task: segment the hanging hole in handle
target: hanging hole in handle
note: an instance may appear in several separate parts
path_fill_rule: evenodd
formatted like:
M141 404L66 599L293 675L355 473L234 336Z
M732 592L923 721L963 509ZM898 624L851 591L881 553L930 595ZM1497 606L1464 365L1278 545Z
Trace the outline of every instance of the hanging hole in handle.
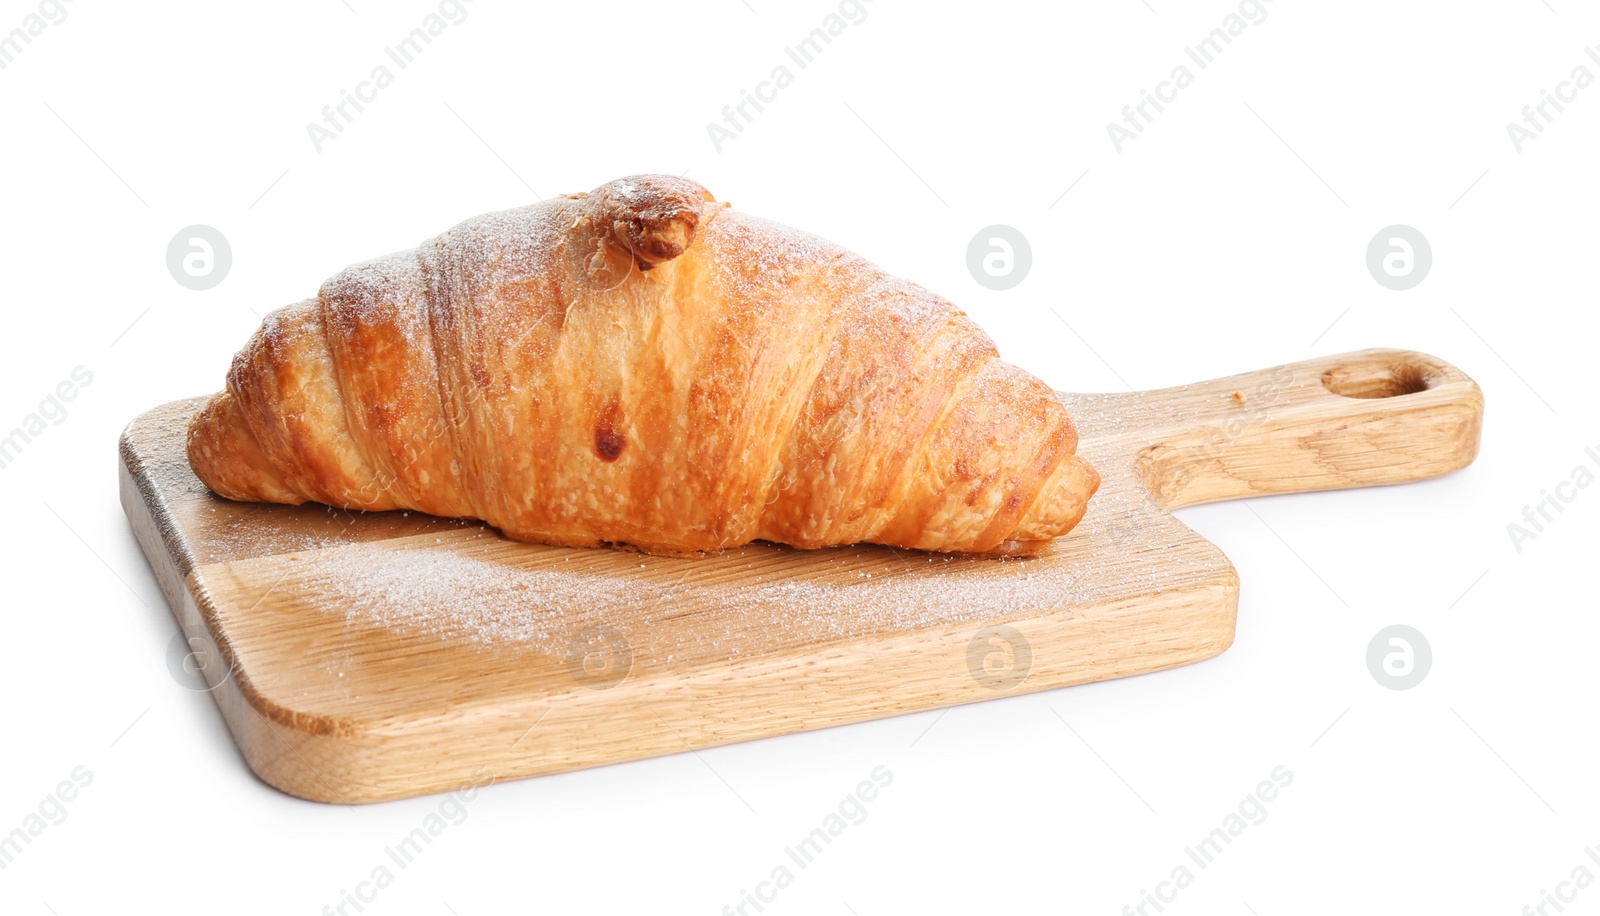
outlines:
M1327 390L1342 397L1365 399L1376 399L1397 397L1429 390L1439 379L1432 367L1416 361L1375 361L1341 366L1323 374L1322 383Z

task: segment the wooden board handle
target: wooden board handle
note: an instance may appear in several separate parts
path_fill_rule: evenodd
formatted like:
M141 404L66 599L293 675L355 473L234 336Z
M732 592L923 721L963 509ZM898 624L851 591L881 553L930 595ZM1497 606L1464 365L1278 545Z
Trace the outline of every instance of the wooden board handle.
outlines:
M1427 479L1457 470L1472 462L1478 452L1483 408L1482 391L1467 375L1443 360L1414 351L1374 349L1315 359L1197 384L1134 395L1141 407L1153 407L1167 418L1142 446L1134 442L1134 465L1158 503L1169 508L1251 496L1392 484Z

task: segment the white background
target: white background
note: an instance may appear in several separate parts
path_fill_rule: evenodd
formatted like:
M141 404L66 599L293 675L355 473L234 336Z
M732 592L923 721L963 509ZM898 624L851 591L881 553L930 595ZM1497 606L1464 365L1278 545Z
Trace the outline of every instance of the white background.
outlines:
M0 476L6 611L0 658L6 734L0 754L0 834L15 828L78 765L95 780L0 876L0 910L22 914L124 912L134 900L239 913L321 913L440 803L436 797L350 809L287 798L248 773L208 695L175 684L163 656L176 627L116 502L114 440L126 421L157 404L219 389L228 360L268 310L306 296L344 264L416 244L467 216L645 171L685 172L734 206L832 238L965 306L1008 356L1063 390L1154 388L1372 346L1414 347L1453 362L1482 384L1488 403L1481 458L1468 470L1427 484L1227 503L1180 513L1235 561L1243 583L1235 647L1187 669L488 788L367 913L723 912L881 763L895 779L853 826L767 908L769 913L1120 912L1151 889L1277 765L1295 775L1267 812L1167 907L1169 913L1519 912L1568 877L1600 840L1600 787L1594 772L1597 486L1518 552L1506 528L1600 446L1592 384L1600 85L1583 91L1519 154L1505 127L1573 71L1600 40L1600 15L1573 0L1462 4L1276 1L1120 155L1105 131L1235 7L1228 2L941 5L878 0L719 154L705 131L836 6L820 2L532 4L479 0L319 154L305 131L436 6L368 1L133 4L78 0L0 73L5 188L0 243L6 281L0 427L9 431L80 364L94 381ZM967 241L991 223L1014 225L1032 241L1033 271L1012 291L985 291L965 271ZM1416 226L1433 244L1432 273L1406 293L1381 288L1364 267L1367 241L1394 222ZM1433 671L1414 690L1385 690L1366 670L1367 641L1393 622L1416 626L1433 644ZM214 290L191 292L168 275L164 251L179 228L215 225L233 244L232 272ZM20 25L37 3L4 0L0 31ZM1599 884L1580 892L1576 913L1600 908Z

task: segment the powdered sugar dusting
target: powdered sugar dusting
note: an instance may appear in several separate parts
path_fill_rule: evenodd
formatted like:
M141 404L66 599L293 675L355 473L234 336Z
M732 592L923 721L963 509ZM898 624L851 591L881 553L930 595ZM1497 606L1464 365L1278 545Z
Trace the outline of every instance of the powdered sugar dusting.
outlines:
M709 262L721 288L726 294L742 299L751 299L773 289L780 289L798 276L811 273L843 257L855 257L838 245L811 234L725 207L716 213L708 230L713 236L710 243Z
M590 616L606 617L620 613L629 601L626 588L607 588L592 577L561 570L528 571L513 564L451 549L434 550L375 542L334 552L317 558L319 575L308 581L303 596L324 608L341 610L348 624L376 625L401 635L419 635L469 643L477 647L524 646L550 651L562 647Z
M346 629L380 628L402 638L453 642L482 651L531 651L546 655L564 655L582 633L602 626L619 632L630 642L636 663L646 667L685 659L709 661L931 628L964 628L998 620L1059 614L1149 586L1087 562L1092 553L1081 540L1039 560L977 558L860 547L811 552L808 568L796 569L793 550L760 544L708 558L670 559L604 550L561 550L516 544L488 532L361 543L305 554L306 571L277 586L274 599L342 617Z

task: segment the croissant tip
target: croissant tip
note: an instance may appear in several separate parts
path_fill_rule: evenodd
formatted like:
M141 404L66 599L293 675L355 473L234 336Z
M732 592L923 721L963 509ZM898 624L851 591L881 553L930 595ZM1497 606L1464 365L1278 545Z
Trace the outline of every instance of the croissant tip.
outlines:
M645 271L680 256L692 243L702 220L702 210L715 199L704 187L689 179L666 175L638 175L616 180L600 187L588 197L599 210L601 225L610 227L612 244L630 253L638 269Z

